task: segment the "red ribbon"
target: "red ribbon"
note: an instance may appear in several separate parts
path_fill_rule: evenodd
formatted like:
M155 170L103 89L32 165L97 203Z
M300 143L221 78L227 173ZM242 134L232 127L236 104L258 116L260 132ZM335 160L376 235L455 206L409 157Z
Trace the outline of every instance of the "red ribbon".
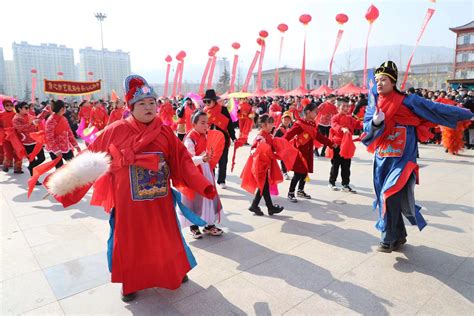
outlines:
M261 53L260 55L258 68L257 79L257 85L255 90L258 91L262 89L262 73L263 61L265 52L265 48L266 44L264 39L262 39L261 49Z
M428 9L426 15L416 42L415 46L409 59L407 65L405 72L404 78L400 89L404 90L411 64L415 52L417 48L423 34L429 22L435 11L435 9L429 8Z
M165 84L164 91L164 95L165 97L168 96L169 79L170 67L171 66L170 63L167 63L166 74Z
M305 65L306 57L306 28L305 30L304 39L303 58L302 62L301 81L301 85L302 89L306 90L306 69Z
M62 158L62 155L59 155L57 158L51 161L42 164L33 168L33 174L28 181L28 195L27 193L28 198L29 198L40 176L52 169Z
M43 131L40 131L36 132L30 133L30 136L36 143L32 152L27 156L29 161L33 161L38 154L42 149L44 144L45 144L45 132Z
M258 57L259 59L260 51L257 50L255 54L254 58L249 68L242 90L242 92L247 92L249 83L250 83L251 76L255 67Z
M211 89L212 85L214 72L216 64L216 56L213 56L212 59L212 61L210 69L208 81L207 85L207 89Z
M329 69L329 82L328 84L330 88L332 85L332 67L335 54L336 51L338 47L344 31L341 28L338 32L336 39L335 47L334 48L330 62Z
M180 62L179 67L179 72L178 89L178 94L181 94L182 90L182 83L183 75L184 63L184 59Z
M209 69L212 61L212 57L209 57L203 74L201 80L199 91L199 94L202 95L204 94L204 87L206 79L208 75Z
M234 57L232 69L232 72L230 86L229 91L230 93L234 92L235 88L236 70L237 72L238 58L239 57L236 53L234 56Z

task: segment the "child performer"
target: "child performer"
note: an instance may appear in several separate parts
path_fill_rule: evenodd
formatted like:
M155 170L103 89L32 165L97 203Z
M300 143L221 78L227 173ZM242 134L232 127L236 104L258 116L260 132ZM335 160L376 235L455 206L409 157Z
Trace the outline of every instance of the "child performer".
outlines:
M304 108L304 118L297 120L284 136L289 141L293 141L294 146L299 150L299 154L292 169L294 173L290 186L288 196L288 200L296 204L297 200L295 194L296 185L298 184L297 196L307 199L311 199L311 196L304 192L305 180L307 178L308 174L313 172L313 152L314 142L315 138L319 142L327 146L332 147L332 142L318 131L316 127L315 119L317 115L317 105L314 103L309 103Z
M275 131L274 133L274 137L283 137L288 129L291 128L293 122L291 113L287 111L285 112L284 112L281 118L281 123ZM288 176L288 171L283 161L281 161L281 169L283 173L285 180L289 180L291 179L289 175Z
M208 180L215 185L213 170L210 169L209 161L212 157L212 153L206 152L207 142L206 133L208 129L208 118L206 113L198 110L192 115L191 119L193 128L185 137L183 142L192 157L194 163ZM213 224L220 220L220 213L222 210L222 205L217 194L213 199L208 199L196 193L192 200L183 195L182 198L184 205L191 209L205 221L209 224L203 230L204 233L214 236L220 236L224 232ZM198 239L202 238L202 234L197 225L193 225L180 214L179 215L180 222L182 227L191 225L190 228L193 238Z
M263 195L268 211L269 216L280 212L285 208L277 204L273 204L269 189L269 184L277 184L283 180L281 172L276 161L275 150L273 146L273 138L271 132L274 126L273 118L266 114L259 116L260 127L260 131L256 138L251 148L256 150L249 158L245 166L241 176L242 180L242 187L249 192L253 193L257 187L256 193L249 210L259 216L265 215L258 205Z
M331 127L329 135L329 139L333 142L333 156L331 160L331 167L329 181L329 188L335 191L340 190L335 186L339 171L339 167L341 168L342 186L343 186L342 190L345 192L356 193L349 185L350 181L350 174L351 158L341 156L341 146L344 135L349 134L351 139L355 129L362 129L362 122L354 118L350 113L350 106L347 99L342 97L337 99L336 104L338 112L331 120Z

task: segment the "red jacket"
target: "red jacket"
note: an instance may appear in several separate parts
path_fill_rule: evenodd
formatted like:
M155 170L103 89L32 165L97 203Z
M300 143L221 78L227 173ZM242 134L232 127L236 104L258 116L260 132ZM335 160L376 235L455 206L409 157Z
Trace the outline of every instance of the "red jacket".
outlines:
M46 151L57 153L66 153L78 146L78 144L69 125L67 120L64 116L56 114L52 114L48 119L45 125L45 129Z
M122 108L118 108L111 111L107 124L108 125L112 124L114 122L122 119L125 109L123 106Z
M332 118L331 122L331 126L329 138L333 143L339 145L341 144L344 133L341 128L345 128L349 129L350 133L353 134L355 129L362 129L363 125L362 121L358 121L349 114L341 114L339 113Z
M13 126L13 117L14 117L16 113L13 111L8 112L6 111L2 111L4 112L0 112L0 128L14 127Z
M34 117L29 114L23 115L22 115L18 113L14 116L13 121L13 126L15 129L17 133L22 144L27 145L31 145L36 143L37 142L30 137L30 133L36 132L37 130L36 126L33 123L33 121Z
M331 120L334 115L338 114L336 106L328 102L323 102L318 108L318 113L316 119L316 120L317 125L328 126L332 125L331 124Z

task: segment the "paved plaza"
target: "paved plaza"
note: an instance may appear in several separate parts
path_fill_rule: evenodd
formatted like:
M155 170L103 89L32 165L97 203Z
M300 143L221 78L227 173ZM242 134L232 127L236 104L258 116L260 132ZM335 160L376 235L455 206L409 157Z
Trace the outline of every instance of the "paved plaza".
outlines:
M420 185L416 189L417 202L422 206L428 225L421 233L416 227L408 226L408 243L399 251L388 254L375 252L380 236L374 227L376 215L371 208L373 199L372 180L372 156L360 144L352 163L351 181L358 194L331 191L326 187L331 162L325 158L315 159L315 171L306 187L312 199L293 204L286 200L289 180L279 186L280 195L274 202L285 206L285 211L275 216L255 216L247 210L252 197L240 187L239 175L250 149L242 147L235 170L228 176L227 189L219 191L225 209L220 226L226 231L222 237L205 236L200 240L193 240L186 229L184 234L198 262L198 266L188 274L190 280L176 291L153 289L140 292L136 300L127 304L120 300L121 285L110 283L105 250L109 232L108 216L102 209L89 206L90 192L80 204L64 209L50 198L44 200L45 188L36 188L28 201L26 194L28 174L18 175L0 173L0 206L2 219L1 286L1 315L62 315L253 315L404 314L472 315L474 310L474 276L473 199L474 151L468 150L457 156L446 154L443 148L433 145L420 145Z

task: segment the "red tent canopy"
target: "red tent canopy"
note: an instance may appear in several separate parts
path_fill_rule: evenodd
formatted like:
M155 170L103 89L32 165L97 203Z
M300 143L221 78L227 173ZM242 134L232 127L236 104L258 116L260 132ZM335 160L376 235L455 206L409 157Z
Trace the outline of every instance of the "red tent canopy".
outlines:
M280 88L276 88L272 90L268 92L267 92L265 96L282 96L286 94L288 92Z
M309 94L309 90L307 90L301 87L299 87L286 93L284 96L300 96L304 95Z
M311 91L310 94L314 96L328 95L332 93L333 91L333 89L332 89L326 85L323 85L316 89Z
M355 94L359 94L363 92L364 90L365 89L356 86L351 82L336 90L336 94L341 95Z
M267 92L268 91L261 90L263 89L259 89L253 93L252 96L254 97L258 97L265 96Z

